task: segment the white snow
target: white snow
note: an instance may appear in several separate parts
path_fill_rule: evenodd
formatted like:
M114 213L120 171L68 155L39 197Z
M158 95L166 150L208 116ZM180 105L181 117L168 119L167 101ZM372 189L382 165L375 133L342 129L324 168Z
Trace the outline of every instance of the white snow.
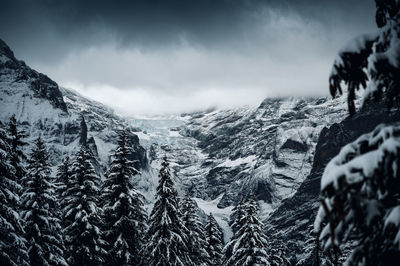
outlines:
M232 212L233 206L231 206L224 208L218 208L217 205L218 203L221 199L223 195L222 193L220 196L215 199L211 201L207 201L199 198L192 198L195 200L201 210L202 209L207 215L211 213L212 213L217 222L223 231L224 238L224 242L227 243L232 238L233 234L232 230L228 224L229 220L229 218Z
M254 155L250 155L250 156L242 158L240 158L233 160L228 159L222 163L216 166L218 167L235 167L244 164L255 164L256 162L256 158L258 158Z
M321 179L321 189L323 189L333 182L336 187L339 178L345 176L348 183L353 183L360 182L364 176L371 177L377 166L388 151L393 153L400 148L400 140L390 137L393 133L393 129L391 127L387 127L379 132L376 136L370 138L371 134L362 135L355 143L351 143L343 147L338 155L328 163L324 171L324 173ZM368 139L370 145L383 140L384 142L380 145L378 149L374 150L358 156L347 162L345 161L348 156L356 153L356 145L363 140ZM354 171L359 170L361 171Z

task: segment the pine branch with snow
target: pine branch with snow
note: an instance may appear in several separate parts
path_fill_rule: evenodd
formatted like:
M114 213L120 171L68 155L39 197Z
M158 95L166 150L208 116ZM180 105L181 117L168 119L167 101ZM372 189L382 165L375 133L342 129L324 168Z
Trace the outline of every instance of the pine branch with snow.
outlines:
M356 95L355 91L362 87L366 89L362 100L364 108L373 100L377 101L382 99L386 101L388 107L390 110L395 103L399 104L400 96L400 3L396 0L381 0L376 2L377 8L376 14L377 24L379 29L376 33L363 35L356 38L342 48L334 62L330 78L330 92L333 97L343 93L341 86L342 81L347 86L348 108L350 115L352 115L357 111L354 102Z
M323 242L325 248L338 249L353 239L357 240L357 245L348 261L355 264L368 262L372 265L391 265L400 258L400 196L399 192L400 182L400 125L388 126L380 125L372 132L361 136L355 141L343 147L339 154L327 165L321 180L321 203L315 223L315 230L321 230L320 238Z

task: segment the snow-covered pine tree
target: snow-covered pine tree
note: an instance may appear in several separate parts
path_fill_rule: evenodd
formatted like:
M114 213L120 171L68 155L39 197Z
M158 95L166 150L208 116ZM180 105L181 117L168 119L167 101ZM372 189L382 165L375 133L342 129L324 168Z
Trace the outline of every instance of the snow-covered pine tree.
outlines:
M321 180L321 203L314 226L317 231L321 230L322 245L325 249L330 248L335 250L337 255L339 249L344 250L351 240L356 242L355 247L347 262L351 265L397 265L400 258L400 197L399 192L400 178L400 126L396 124L391 126L379 126L372 132L359 137L356 141L345 146L337 156L328 163ZM376 0L376 21L379 29L375 34L365 35L357 38L340 51L339 55L335 61L330 79L330 88L332 96L342 92L340 83L344 81L348 86L349 107L350 114L355 113L354 100L354 91L362 85L367 88L362 98L362 106L365 110L372 101L385 100L389 111L400 99L400 2L396 0Z
M65 242L67 249L67 257L69 265L101 265L104 261L104 257L106 253L104 247L106 243L103 238L103 233L100 228L101 220L101 210L99 207L99 196L100 177L96 174L91 162L91 156L86 147L81 146L73 162L71 182L65 193L66 197L66 205L63 211L65 215L64 219L68 222L67 226L64 228Z
M67 205L68 198L69 198L67 194L68 190L71 186L72 172L72 163L68 155L63 160L61 164L58 166L56 176L56 195L60 206L59 211L59 216L61 219L61 223L63 230L69 222L66 217L66 213L64 213L65 208Z
M400 124L390 126L378 126L373 132L363 135L353 142L345 146L337 156L328 163L321 180L321 205L314 225L316 230L321 230L321 238L325 249L332 248L338 250L346 246L349 241L357 241L356 246L348 259L349 265L396 265L400 258L400 196L399 192L400 182Z
M243 198L242 197L235 208L234 208L232 213L230 217L231 223L231 227L234 233L233 237L232 238L225 246L223 250L223 264L226 264L229 259L232 255L234 246L237 240L239 235L238 234L239 229L244 225L246 216L246 206L245 206Z
M157 187L154 206L151 213L149 221L148 238L148 243L146 247L146 260L145 265L162 266L183 266L192 265L188 252L187 243L187 230L182 221L181 211L178 207L177 193L172 180L168 162L166 156L164 156L159 173L159 183Z
M287 266L291 265L290 261L288 258L287 250L285 246L281 243L279 243L274 237L274 241L269 241L270 250L269 248L269 260L271 265L274 266Z
M343 264L348 256L350 251L349 252L350 247L349 245L345 246L344 250L339 254L334 254L333 249L324 250L321 246L320 239L319 241L320 232L315 232L312 224L308 228L309 234L303 249L303 253L304 257L299 260L296 264L296 266L334 266L334 261L335 255L337 255L339 260L339 264Z
M23 167L23 163L26 159L26 156L22 150L24 146L29 145L23 140L26 136L24 132L18 129L18 125L16 120L15 115L12 115L9 121L7 130L8 132L11 151L10 152L11 163L15 169L16 172L17 182L21 182L22 178L26 175L26 170L24 166Z
M206 244L206 248L208 255L209 253L210 261L210 266L220 266L222 265L222 261L223 253L222 254L223 246L223 235L219 228L217 222L211 212L207 217L207 220L205 228Z
M61 238L61 230L60 221L57 216L58 212L58 206L55 194L55 187L53 178L51 176L51 171L48 159L48 154L44 143L40 137L36 139L33 149L28 159L27 175L23 180L23 192L21 197L23 206L22 217L24 221L30 265L67 265L65 258L64 260L63 242Z
M11 164L9 158L11 149L6 131L1 121L0 122L0 265L6 265L17 266L22 265L26 266L29 265L29 258L26 249L26 242L23 229L20 219L19 212L15 209L19 202L19 197L17 192L21 190L21 186L16 182L15 169Z
M244 201L243 197L241 197L238 203L233 210L231 215L230 216L230 223L232 230L234 234L243 226L243 223L246 212Z
M304 257L299 260L296 265L297 266L317 266L324 265L321 263L321 259L320 255L321 251L318 234L314 232L313 226L312 225L308 227L309 234L304 246L303 253Z
M343 47L340 51L334 62L329 81L331 94L334 98L337 94L344 94L340 83L345 83L347 87L348 109L351 116L356 112L356 107L354 101L356 97L355 91L362 87L366 88L363 98L363 107L365 107L373 100L377 101L382 99L386 102L389 109L396 103L399 104L400 96L400 36L400 5L398 0L375 0L377 9L376 12L376 21L379 29L376 33L363 35L356 38Z
M182 219L185 226L188 230L188 241L187 246L189 251L189 255L194 265L202 266L206 266L210 264L210 259L206 249L206 238L204 232L204 225L201 223L197 208L193 199L190 198L189 194L188 192L182 202L182 212L183 214Z
M57 167L56 180L56 184L57 188L56 192L61 203L63 200L63 196L62 194L66 191L69 186L67 185L70 183L72 174L72 163L68 155L62 161L60 165Z
M130 149L127 145L127 136L124 129L119 136L118 145L109 168L106 174L106 178L103 187L103 196L104 226L105 238L108 243L106 248L108 255L106 265L138 265L141 260L141 256L140 252L144 244L144 239L146 230L147 214L144 208L144 197L134 186L131 181L132 177L141 173L133 167L133 162L129 161L128 157Z
M244 266L263 265L267 266L271 265L270 260L270 255L268 254L269 246L263 231L263 225L258 216L258 207L253 196L251 196L250 199L246 205L246 214L243 226L239 229L233 248L232 256L227 260L226 265L239 266Z

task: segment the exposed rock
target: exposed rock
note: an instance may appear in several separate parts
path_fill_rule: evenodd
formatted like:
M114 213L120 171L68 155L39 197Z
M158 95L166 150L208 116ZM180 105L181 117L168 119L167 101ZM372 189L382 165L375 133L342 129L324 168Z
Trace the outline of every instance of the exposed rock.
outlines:
M276 210L272 214L266 221L267 229L268 234L273 235L289 245L292 254L301 255L304 242L308 236L308 226L314 222L315 216L319 205L320 179L323 173L325 167L330 160L339 153L341 147L353 141L361 135L371 131L380 123L391 123L400 121L400 114L397 109L388 114L386 108L377 105L369 110L362 113L358 113L352 117L348 117L340 123L336 123L328 127L323 128L319 137L315 152L312 169L310 173L292 197L284 200L281 206Z
M52 81L49 77L30 68L22 61L17 60L14 55L12 51L3 40L0 39L0 80L9 79L9 82L13 82L22 84L26 84L34 93L34 96L37 97L46 99L54 106L52 107L58 108L65 112L68 112L67 107L63 99L63 96L56 82Z

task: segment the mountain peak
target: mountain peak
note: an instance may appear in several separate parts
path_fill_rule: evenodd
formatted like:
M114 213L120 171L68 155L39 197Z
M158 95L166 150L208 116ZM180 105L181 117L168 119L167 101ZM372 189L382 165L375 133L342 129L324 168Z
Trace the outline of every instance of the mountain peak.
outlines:
M15 60L16 60L13 52L7 44L0 38L0 55L1 57L5 57L14 61Z
M3 86L3 89L15 91L19 83L23 87L27 86L33 93L34 97L45 99L49 101L53 107L60 109L64 112L68 113L67 107L63 99L63 96L59 88L58 84L47 76L32 69L22 61L16 59L13 52L5 42L0 39L0 77L4 77L3 81L7 81L10 86ZM9 92L13 94L13 91Z

